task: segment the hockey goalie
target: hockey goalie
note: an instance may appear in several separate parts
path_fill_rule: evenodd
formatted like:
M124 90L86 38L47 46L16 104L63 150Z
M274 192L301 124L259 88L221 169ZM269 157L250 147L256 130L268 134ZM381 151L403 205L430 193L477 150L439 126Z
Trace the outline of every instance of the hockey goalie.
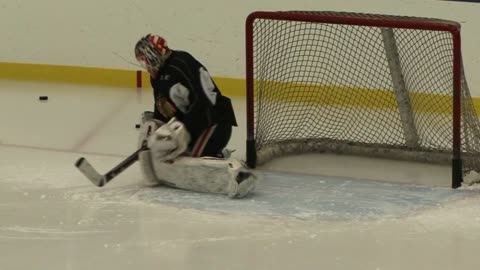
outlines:
M140 149L143 145L146 150L140 152L138 158L147 184L152 185L162 184L192 191L224 194L231 198L240 198L245 196L255 188L257 177L238 160L230 157L230 152L225 148L231 137L232 127L237 125L231 101L228 97L223 96L203 65L187 52L170 49L162 37L150 34L143 37L136 43L135 54L137 61L149 72L154 94L154 110L143 114L138 143Z

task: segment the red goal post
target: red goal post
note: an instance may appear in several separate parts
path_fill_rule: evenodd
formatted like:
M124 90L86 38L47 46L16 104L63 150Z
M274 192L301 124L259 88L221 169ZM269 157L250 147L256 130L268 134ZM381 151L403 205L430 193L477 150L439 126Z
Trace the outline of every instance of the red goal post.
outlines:
M461 50L460 25L456 22L438 19L340 12L287 11L283 12L252 12L246 21L247 146L247 164L252 168L278 156L308 152L330 152L436 163L452 163L452 188L460 187L465 172L480 169L480 130L476 113L463 72Z

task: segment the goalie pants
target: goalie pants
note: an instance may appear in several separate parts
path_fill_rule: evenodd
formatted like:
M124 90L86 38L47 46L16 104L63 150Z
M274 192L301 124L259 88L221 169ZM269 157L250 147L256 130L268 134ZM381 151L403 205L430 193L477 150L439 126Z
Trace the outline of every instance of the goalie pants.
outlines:
M192 157L210 156L213 157L222 157L222 151L228 143L231 137L232 132L232 128L231 124L218 123L218 124L212 126L203 131L196 141L193 141L190 152Z

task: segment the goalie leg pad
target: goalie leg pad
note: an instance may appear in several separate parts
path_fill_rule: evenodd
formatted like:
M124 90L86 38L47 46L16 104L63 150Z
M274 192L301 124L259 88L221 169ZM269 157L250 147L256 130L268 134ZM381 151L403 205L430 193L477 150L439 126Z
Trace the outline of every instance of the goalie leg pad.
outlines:
M224 194L231 198L242 198L254 190L257 178L253 173L246 168L237 159L229 159L229 160L207 157L196 158L188 157L180 157L169 163L153 163L153 169L156 177L163 184L187 190L208 193Z
M229 182L229 186L227 195L231 198L242 198L244 197L255 189L257 178L253 173L242 165L240 161L232 158L227 160L229 168L228 170L230 177Z
M150 186L155 186L159 184L160 184L160 182L157 178L153 169L152 156L150 152L151 151L145 150L147 151L141 151L139 154L139 160L140 168L142 172L144 181L143 182L145 185Z

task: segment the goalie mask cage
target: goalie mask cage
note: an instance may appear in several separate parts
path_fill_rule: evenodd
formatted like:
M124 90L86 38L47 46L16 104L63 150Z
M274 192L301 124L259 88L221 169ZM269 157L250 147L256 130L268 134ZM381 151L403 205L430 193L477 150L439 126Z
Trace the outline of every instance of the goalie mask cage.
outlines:
M252 168L278 156L311 152L327 152L452 165L452 188L461 186L463 175L469 171L480 169L480 126L473 102L463 72L461 53L460 25L452 21L424 18L338 12L313 12L292 11L288 12L252 12L246 20L247 141L247 164Z

